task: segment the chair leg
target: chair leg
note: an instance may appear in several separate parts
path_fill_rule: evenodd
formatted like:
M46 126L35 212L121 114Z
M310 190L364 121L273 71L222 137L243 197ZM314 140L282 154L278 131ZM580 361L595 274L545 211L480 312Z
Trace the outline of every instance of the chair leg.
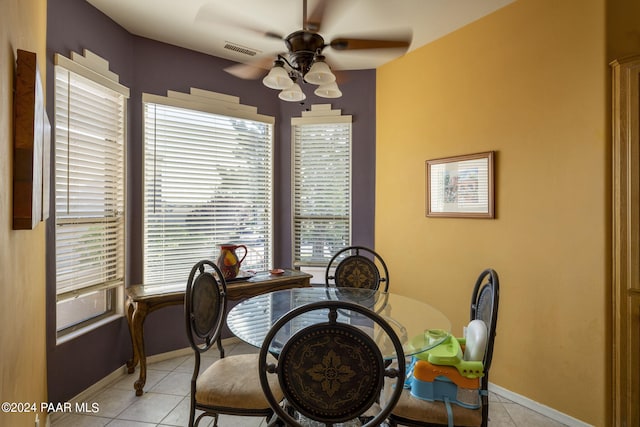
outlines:
M198 427L201 420L201 419L205 417L205 416L214 417L214 422L213 427L217 426L218 419L218 415L216 412L215 414L211 413L204 412L198 416L195 421L195 424L192 424L192 423L191 419L190 419L189 426L192 427ZM194 416L194 411L190 416L190 418Z
M225 352L222 344L222 340L221 335L219 335L217 341L217 347L219 351L220 357L220 358L224 358L225 356Z
M190 411L188 425L190 427L194 427L195 409L193 403L192 401Z
M279 419L277 415L275 413L271 415L266 417L267 427L286 427L283 421Z

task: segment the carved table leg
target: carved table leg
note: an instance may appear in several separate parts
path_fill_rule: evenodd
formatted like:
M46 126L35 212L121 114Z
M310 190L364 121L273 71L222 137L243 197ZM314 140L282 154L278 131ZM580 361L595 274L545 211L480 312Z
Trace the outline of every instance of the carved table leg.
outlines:
M135 338L135 332L133 328L133 316L135 308L135 303L128 298L126 308L126 312L129 330L132 343L132 358L127 361L127 372L130 374L134 372L139 360L139 356L136 351Z
M131 328L134 350L134 359L136 354L140 364L140 370L139 379L133 384L136 391L136 396L141 396L143 393L143 389L146 382L146 355L144 345L143 326L148 310L148 305L142 302L138 302L132 316L132 330Z

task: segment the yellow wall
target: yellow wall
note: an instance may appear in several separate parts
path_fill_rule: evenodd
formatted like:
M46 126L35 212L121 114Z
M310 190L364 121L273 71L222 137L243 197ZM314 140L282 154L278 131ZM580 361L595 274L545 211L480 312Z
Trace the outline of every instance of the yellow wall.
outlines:
M0 402L34 402L39 406L41 402L46 402L45 289L45 227L43 222L34 231L12 231L12 183L13 163L12 159L13 123L12 118L13 84L17 48L37 53L41 76L45 77L46 33L46 0L0 0L0 197L0 375L1 381ZM27 412L18 414L0 412L0 426L33 426L36 414ZM41 425L44 425L44 414L40 414Z
M513 4L380 68L377 74L376 248L389 264L392 290L428 301L451 317L455 334L468 322L469 298L475 278L487 266L499 272L502 288L491 382L591 424L605 427L608 408L608 337L610 209L609 189L608 66L605 54L604 0L518 0ZM496 150L496 220L425 218L425 159Z

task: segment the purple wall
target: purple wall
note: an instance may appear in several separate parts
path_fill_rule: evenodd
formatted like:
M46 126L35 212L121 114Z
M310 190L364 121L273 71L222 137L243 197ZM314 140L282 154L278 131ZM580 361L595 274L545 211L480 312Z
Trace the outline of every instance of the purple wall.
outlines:
M193 87L239 96L242 103L257 106L259 113L276 117L275 142L275 266L291 266L290 187L290 120L313 103L331 103L333 108L353 116L353 243L373 247L374 243L375 173L375 70L344 72L346 82L339 84L344 96L336 100L327 100L311 95L304 105L279 101L277 92L263 86L259 80L253 81L239 80L222 70L233 62L132 35L83 0L48 0L47 55L47 113L53 121L54 80L53 56L56 52L69 57L71 50L80 53L88 49L108 60L112 71L119 74L121 83L132 90L128 105L128 197L127 284L141 283L142 276L142 92L165 95L167 90L186 91ZM61 345L56 345L55 320L55 239L53 218L47 223L47 317L48 385L50 401L66 401L123 365L131 355L131 345L126 320L120 319ZM182 307L174 306L150 314L145 324L145 340L147 356L188 346L184 332ZM50 211L54 213L53 196Z

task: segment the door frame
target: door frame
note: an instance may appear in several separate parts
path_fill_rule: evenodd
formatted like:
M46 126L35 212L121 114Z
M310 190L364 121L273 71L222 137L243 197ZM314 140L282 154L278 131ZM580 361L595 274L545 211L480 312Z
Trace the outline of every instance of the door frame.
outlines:
M613 237L612 336L612 425L623 427L640 426L640 410L637 404L640 397L640 180L640 55L613 61L610 65L612 70L613 194Z

